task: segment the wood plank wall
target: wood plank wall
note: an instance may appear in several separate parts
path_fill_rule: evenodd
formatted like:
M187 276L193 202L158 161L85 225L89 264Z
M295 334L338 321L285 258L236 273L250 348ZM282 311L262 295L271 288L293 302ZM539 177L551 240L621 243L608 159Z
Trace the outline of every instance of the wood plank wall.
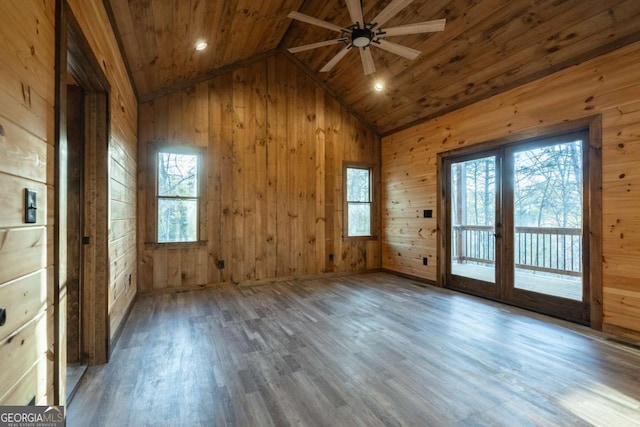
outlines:
M387 269L436 281L436 261L422 266L422 256L435 261L437 252L436 165L438 152L499 138L511 133L602 113L603 135L603 282L604 330L634 338L640 336L640 199L638 192L640 187L640 82L637 65L640 61L640 43L636 43L499 95L383 138L382 145L382 266ZM422 219L422 209L434 209L434 219Z
M34 397L37 404L52 404L54 400L54 358L53 289L55 164L54 127L55 1L0 1L0 16L4 17L0 30L3 47L0 51L0 307L7 308L7 321L0 329L0 405L25 405ZM136 292L135 212L137 104L102 3L77 0L69 2L111 83L111 200L110 252L111 258L110 309L111 332L116 330ZM23 224L24 188L37 190L38 219L36 224ZM133 275L132 286L128 285L128 274ZM61 313L63 326L65 314Z
M242 283L334 272L354 271L379 267L379 241L342 241L342 165L345 160L377 164L379 157L379 139L360 124L349 112L317 86L287 57L277 54L197 85L141 105L139 112L139 159L145 159L152 155L151 142L166 142L206 147L208 175L206 186L207 215L205 221L207 243L199 246L153 245L154 237L147 235L145 224L155 218L144 202L154 194L147 184L148 174L154 173L140 161L138 225L140 288L146 291L227 283ZM218 259L226 261L224 270L217 269ZM334 262L329 262L329 254L334 254Z
M53 278L54 114L54 23L55 19L54 2L29 2L0 1L0 14L3 22L0 26L0 37L3 47L0 51L0 306L7 310L7 321L0 329L0 405L26 405L34 396L37 404L53 403ZM34 189L37 193L37 224L23 224L24 188Z
M110 162L109 167L110 183L109 214L109 253L110 267L109 290L109 316L111 339L116 334L136 294L137 289L136 216L137 142L137 101L105 9L101 1L69 0L69 4L110 84Z

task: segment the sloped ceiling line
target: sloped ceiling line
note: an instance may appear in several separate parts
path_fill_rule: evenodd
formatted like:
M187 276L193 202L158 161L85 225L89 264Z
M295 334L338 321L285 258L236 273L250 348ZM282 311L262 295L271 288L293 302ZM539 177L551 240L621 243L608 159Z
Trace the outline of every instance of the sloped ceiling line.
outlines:
M120 55L123 59L129 82L132 88L137 102L139 102L140 97L139 96L138 90L132 73L130 64L127 57L123 42L118 29L117 22L112 8L109 0L103 0L103 5L107 13L109 19L110 25L113 30L117 43Z
M329 73L318 72L344 46L335 44L287 56L375 133L385 135L446 113L628 44L640 41L640 0L634 0L472 0L415 0L386 24L397 26L443 18L447 20L444 32L389 37L396 43L421 51L421 55L411 61L379 49L372 50L376 72L365 78L359 55L348 55ZM346 25L351 21L344 0L265 0L258 2L230 0L102 0L110 4L114 17L113 26L123 46L124 56L141 103L207 79L241 65L282 51L286 48L320 42L336 37L331 31L286 18L288 13L295 10L337 25ZM364 16L374 16L387 6L391 0L364 0ZM193 46L197 37L207 37L210 44L206 51L195 53ZM379 93L372 91L373 83L378 79L386 81L386 89Z

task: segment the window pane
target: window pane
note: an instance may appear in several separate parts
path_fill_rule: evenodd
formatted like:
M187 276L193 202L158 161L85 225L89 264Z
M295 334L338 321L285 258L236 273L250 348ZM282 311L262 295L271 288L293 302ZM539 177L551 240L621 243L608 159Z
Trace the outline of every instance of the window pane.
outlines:
M495 284L495 261L496 249L495 245L496 181L496 156L490 156L451 164L451 248L451 273L457 275L471 278Z
M356 201L359 202L370 202L370 173L369 169L355 168L347 168L347 201L352 202Z
M198 156L194 154L181 154L166 152L158 152L158 196L165 196L192 197L197 197Z
M581 301L583 300L582 268L582 214L583 210L582 189L583 166L582 159L582 141L578 141L545 146L514 153L514 234L515 288Z
M197 224L198 220L197 211L197 200L189 199L184 200L176 199L166 199L158 198L158 242L180 242L197 241Z
M348 203L348 236L371 236L371 204L367 203Z

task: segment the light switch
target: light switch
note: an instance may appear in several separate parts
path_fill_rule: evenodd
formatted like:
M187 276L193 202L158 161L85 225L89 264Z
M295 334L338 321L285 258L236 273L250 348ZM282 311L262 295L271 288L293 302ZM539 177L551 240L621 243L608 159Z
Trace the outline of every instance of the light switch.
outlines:
M37 213L36 194L35 190L25 189L25 223L37 223Z

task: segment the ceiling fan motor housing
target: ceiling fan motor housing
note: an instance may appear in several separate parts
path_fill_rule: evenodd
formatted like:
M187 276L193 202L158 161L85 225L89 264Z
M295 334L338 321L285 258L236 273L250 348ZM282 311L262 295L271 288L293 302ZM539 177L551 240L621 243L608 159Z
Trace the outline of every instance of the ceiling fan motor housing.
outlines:
M356 28L352 30L351 36L352 38L352 43L355 47L364 48L370 44L374 37L374 33L368 28Z

